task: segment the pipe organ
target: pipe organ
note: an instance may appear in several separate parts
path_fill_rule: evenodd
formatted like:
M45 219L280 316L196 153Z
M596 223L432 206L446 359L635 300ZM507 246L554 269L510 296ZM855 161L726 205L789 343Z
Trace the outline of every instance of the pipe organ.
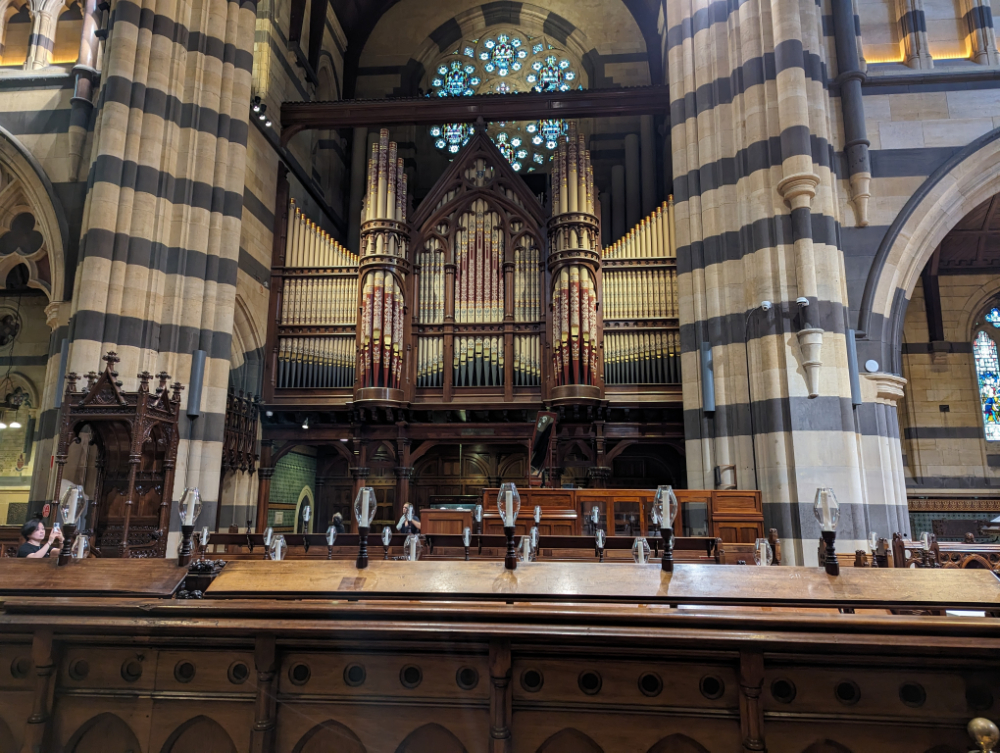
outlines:
M676 249L673 228L673 202L671 198L620 239L603 251L604 309L604 381L608 385L651 384L680 384L680 346L678 324Z
M280 280L275 292L279 295L276 386L281 389L327 389L350 388L354 382L354 363L358 257L340 245L306 216L292 199L288 206L288 222Z
M396 146L384 129L370 152L362 214L360 257L341 247L290 201L287 207L286 230L273 272L274 319L269 334L270 401L285 396L290 403L304 390L322 403L321 390L332 390L330 402L429 405L468 401L472 404L551 400L554 404L604 399L606 386L677 385L680 380L676 254L672 200L665 203L614 244L602 250L593 172L585 138L571 125L552 158L549 196L535 197L488 138L478 130L418 208L410 213L407 180Z

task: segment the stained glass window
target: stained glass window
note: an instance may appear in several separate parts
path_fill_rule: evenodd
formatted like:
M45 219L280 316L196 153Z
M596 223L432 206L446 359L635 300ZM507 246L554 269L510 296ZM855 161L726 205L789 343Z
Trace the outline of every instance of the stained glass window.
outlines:
M985 319L988 323L992 324L996 328L1000 328L1000 309L994 307L986 314Z
M504 95L530 91L551 92L583 87L571 62L560 49L549 43L544 36L538 38L515 30L494 32L477 39L466 41L439 62L431 77L432 96L449 97L491 93ZM564 120L551 119L531 122L489 123L486 131L516 170L532 171L548 162L557 146L559 137L567 132L568 124ZM432 126L430 130L436 147L451 154L457 153L473 133L472 127L454 124Z
M973 353L975 361L984 425L985 437L987 441L1000 441L1000 364L998 360L996 344L984 331L980 331L974 342Z

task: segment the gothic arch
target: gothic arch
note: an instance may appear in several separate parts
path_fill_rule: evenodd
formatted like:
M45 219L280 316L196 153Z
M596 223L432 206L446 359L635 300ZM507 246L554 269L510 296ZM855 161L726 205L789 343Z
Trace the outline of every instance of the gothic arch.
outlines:
M883 342L882 370L900 374L903 318L916 281L936 248L957 222L991 196L1000 192L1000 127L980 137L941 164L913 194L896 217L879 246L867 280L860 307L858 328L865 333L868 340Z
M538 749L537 753L604 753L603 749L587 735L575 728L566 728L549 737Z
M250 308L238 293L234 305L233 327L230 360L230 386L235 389L242 389L245 393L255 395L260 393L262 387L264 348L265 343L261 328L256 321Z
M312 533L315 525L316 503L313 491L309 486L305 486L301 491L296 504L295 519L295 523L296 533ZM299 531L297 530L301 521L302 511L303 504L308 504L311 508L313 515L309 522L309 531Z
M83 724L71 737L65 749L69 753L105 753L111 750L123 753L141 753L142 749L133 731L127 723L113 713L105 712L94 717Z
M0 285L6 279L6 275L19 261L27 266L31 274L30 286L43 290L51 301L63 301L65 293L65 250L69 234L66 216L49 179L33 155L7 130L0 126L0 235L10 231L15 221L24 222L24 215L28 214L33 221L32 227L18 227L18 231L30 235L37 232L40 236L41 245L28 255L13 252L7 260L0 258Z
M226 730L216 721L205 716L196 716L194 719L190 719L172 732L163 745L162 753L184 753L191 750L209 750L213 753L236 753L236 746Z
M405 738L396 749L396 753L467 753L466 749L454 734L441 725L434 723L430 723L416 729Z
M209 717L203 716L197 716L178 727L169 737L162 748L162 753L183 753L194 750L203 750L215 753L237 753L236 747L229 735L221 725Z
M707 749L688 736L678 733L676 733L662 739L652 746L647 753L710 753Z
M339 753L367 753L367 750L355 733L344 725L333 720L328 720L315 726L304 734L293 749L291 753L326 753L335 750Z

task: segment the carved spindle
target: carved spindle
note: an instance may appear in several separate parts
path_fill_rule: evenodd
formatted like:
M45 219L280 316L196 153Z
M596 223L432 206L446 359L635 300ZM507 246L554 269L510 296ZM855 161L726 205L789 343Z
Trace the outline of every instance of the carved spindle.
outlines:
M69 372L66 377L67 385L67 392L77 392L77 382L80 377L76 372Z
M157 394L161 393L166 389L170 376L165 371L161 371L156 375L159 381L157 389Z
M87 390L89 391L93 389L98 379L98 375L96 371L91 371L86 374L87 382Z

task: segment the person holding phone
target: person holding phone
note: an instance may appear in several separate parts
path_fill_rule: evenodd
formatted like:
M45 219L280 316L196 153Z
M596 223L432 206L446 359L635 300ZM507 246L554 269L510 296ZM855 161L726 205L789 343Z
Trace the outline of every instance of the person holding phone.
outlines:
M38 519L31 519L22 526L21 535L25 540L20 546L17 553L17 558L43 558L54 554L58 555L63 539L61 528L54 526L46 542L45 539L45 527L42 521Z
M402 516L396 526L397 530L404 534L416 534L420 532L421 524L411 503L404 504Z

